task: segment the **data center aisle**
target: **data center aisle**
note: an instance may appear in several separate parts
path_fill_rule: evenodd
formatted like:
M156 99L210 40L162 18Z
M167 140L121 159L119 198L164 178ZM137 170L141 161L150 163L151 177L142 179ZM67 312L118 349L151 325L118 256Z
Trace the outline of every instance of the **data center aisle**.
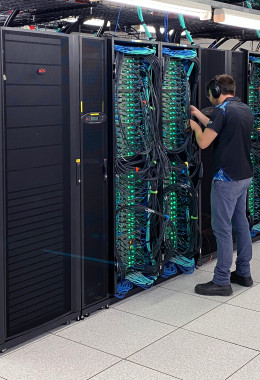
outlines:
M111 380L129 380L133 379L166 380L174 379L201 380L211 379L252 380L259 380L260 368L260 242L253 244L252 275L254 279L254 286L249 289L233 285L234 294L228 298L196 296L193 290L196 283L210 281L215 262L205 264L192 275L183 275L114 305L110 309L93 314L89 318L58 329L35 340L8 351L0 357L0 379L15 380L74 380L78 379Z

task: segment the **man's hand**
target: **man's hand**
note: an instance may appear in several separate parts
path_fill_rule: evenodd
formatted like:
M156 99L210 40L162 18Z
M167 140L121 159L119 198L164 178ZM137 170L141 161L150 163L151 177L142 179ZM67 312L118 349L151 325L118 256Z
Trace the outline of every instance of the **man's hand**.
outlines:
M195 106L191 105L190 107L191 111L191 115L197 117L198 119L198 116L197 116L200 112Z
M200 130L201 130L200 126L198 125L199 124L194 121L194 120L190 120L190 124L191 128L193 131Z
M206 127L208 123L211 120L208 117L203 114L202 113L199 109L192 105L190 107L192 117L193 116L194 116Z

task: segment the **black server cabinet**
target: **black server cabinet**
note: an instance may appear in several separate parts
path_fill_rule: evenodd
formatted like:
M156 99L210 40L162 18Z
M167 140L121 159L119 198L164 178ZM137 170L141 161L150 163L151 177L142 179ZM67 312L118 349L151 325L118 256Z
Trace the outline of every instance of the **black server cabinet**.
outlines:
M200 107L209 116L212 109L209 101L206 96L206 87L208 82L216 75L225 73L231 75L235 79L237 86L236 96L238 96L242 101L247 102L247 78L248 74L247 59L242 52L232 51L228 51L213 49L201 49L201 73L200 96ZM215 237L212 230L211 225L210 193L211 189L213 158L212 145L206 149L201 151L201 159L203 164L204 172L201 190L201 208L202 230L202 252L201 259L208 259L213 254L215 254L217 247ZM235 244L235 236L232 237Z
M211 226L211 217L210 196L212 176L213 158L213 154L212 145L201 151L201 159L203 166L203 179L201 185L201 228L202 240L201 259L209 256L217 250L216 241ZM200 49L201 71L201 78L199 90L200 109L209 117L212 109L211 104L207 98L207 84L214 76L226 73L230 74L227 56L228 52L223 50L211 49Z
M25 32L13 29L1 29L1 89L0 202L1 208L0 235L0 349L4 350L9 347L80 315L80 290L79 275L80 261L73 257L80 253L78 243L79 187L76 183L76 162L79 152L76 151L77 139L78 118L75 112L70 114L70 102L78 96L69 67L70 63L69 37L54 34Z
M107 80L106 41L102 39L80 37L80 61L81 121L81 157L82 161L81 170L81 191L82 213L81 219L82 227L82 312L84 316L92 311L109 305L109 273L114 271L114 252L110 248L108 235L109 224L113 224L108 214L108 155Z
M248 59L247 54L245 54L241 51L233 51L229 50L231 51L227 51L227 72L230 73L236 82L236 96L240 98L244 103L248 103L247 95L248 91Z

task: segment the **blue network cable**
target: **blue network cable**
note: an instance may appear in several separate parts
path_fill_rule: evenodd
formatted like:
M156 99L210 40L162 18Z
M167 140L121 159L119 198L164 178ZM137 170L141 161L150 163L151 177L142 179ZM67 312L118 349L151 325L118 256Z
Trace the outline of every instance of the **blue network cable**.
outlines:
M146 47L128 46L118 45L115 44L114 48L116 52L117 51L125 54L142 55L148 55L155 54L156 52L156 48L154 47L150 48Z
M133 284L128 280L125 279L117 283L117 291L115 295L115 297L120 298L120 299L124 298L128 291L132 289L133 288Z
M129 273L126 277L126 279L130 281L135 285L141 287L145 289L148 289L152 287L154 283L154 279L153 278L149 278L143 275L142 273L138 272L131 272L133 273Z
M121 4L119 11L118 9L118 16L116 25L114 33L114 37L116 34L117 30L120 17L122 6Z
M164 23L164 27L165 41L168 42L169 42L168 35L168 20L169 22L168 11L165 16Z
M197 57L197 53L196 50L187 49L179 50L173 50L169 48L163 48L163 54L168 55L177 59L192 59Z
M190 259L183 256L175 256L177 257L173 257L170 261L171 261L176 264L179 269L184 273L187 274L191 274L194 272L195 268L195 262L194 258L192 258Z
M251 61L254 63L260 63L260 57L252 56L250 56L249 59Z
M160 276L164 278L169 278L167 277L172 276L177 273L177 266L171 261L167 262L164 266L164 271L163 275Z

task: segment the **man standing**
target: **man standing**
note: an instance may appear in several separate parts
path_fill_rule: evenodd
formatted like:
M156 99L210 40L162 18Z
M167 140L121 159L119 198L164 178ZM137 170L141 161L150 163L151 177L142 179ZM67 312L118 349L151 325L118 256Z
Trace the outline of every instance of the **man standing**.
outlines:
M246 206L247 190L252 180L253 172L250 156L251 134L253 127L253 115L249 107L243 103L235 96L236 86L235 82L231 76L223 74L217 76L209 82L207 87L209 100L215 107L211 115L210 119L204 115L195 107L191 105L191 112L205 127L204 132L194 120L190 121L191 127L195 134L198 145L201 149L205 149L213 142L214 159L213 178L211 190L211 221L213 230L217 243L217 262L214 272L213 280L207 283L196 285L195 292L202 295L216 295L229 296L233 292L230 283L237 283L243 286L252 286L253 282L250 271L250 261L252 257L252 244L246 212ZM236 270L230 274L230 269L232 265L233 253L232 224L237 237L237 249Z

